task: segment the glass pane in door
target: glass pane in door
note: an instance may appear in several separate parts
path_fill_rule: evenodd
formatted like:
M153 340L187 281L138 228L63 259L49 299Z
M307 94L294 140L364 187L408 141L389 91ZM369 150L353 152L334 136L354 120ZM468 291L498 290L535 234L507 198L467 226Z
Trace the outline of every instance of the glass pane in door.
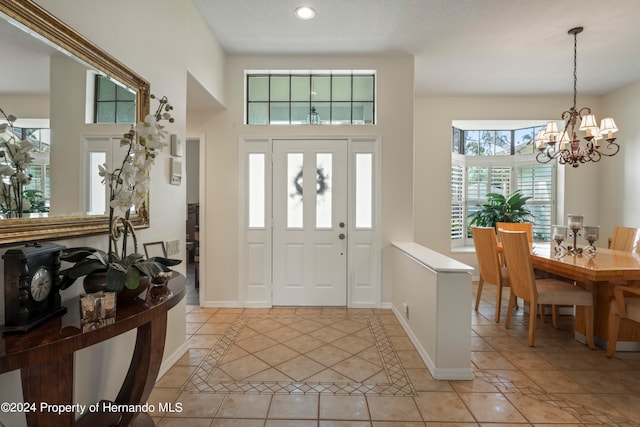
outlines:
M265 153L250 153L248 158L249 176L249 198L248 202L249 208L249 221L248 226L251 228L261 228L265 226Z
M356 168L355 177L355 224L356 228L372 228L373 196L373 185L372 180L373 176L372 165L373 157L372 153L356 153L355 158L355 164Z
M304 214L303 205L303 167L304 157L303 153L287 153L287 192L288 196L287 201L287 228L303 228L304 224L303 219Z
M316 153L316 228L331 228L332 224L332 183L331 179L332 171L332 163L333 157L332 153Z

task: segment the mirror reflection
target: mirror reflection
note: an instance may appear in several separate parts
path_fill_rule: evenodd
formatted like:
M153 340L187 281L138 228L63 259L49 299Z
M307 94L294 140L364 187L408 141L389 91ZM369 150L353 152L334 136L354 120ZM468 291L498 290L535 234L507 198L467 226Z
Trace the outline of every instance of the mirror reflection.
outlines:
M0 114L0 201L0 244L62 236L80 236L106 230L106 193L98 173L98 164L110 163L112 158L120 159L119 142L123 134L148 111L149 86L146 81L34 3L15 0L0 0L0 51L4 60L0 64L0 108L4 114ZM20 186L15 183L18 162L10 154L10 142L29 154L20 163L23 174ZM142 209L135 222L137 226L147 226L146 209ZM7 203L7 193L13 184L14 197ZM9 124L7 119L16 119Z
M122 84L44 40L5 20L0 21L0 50L5 58L16 58L3 67L3 77L0 81L0 108L4 113L0 118L9 124L0 134L0 164L4 166L0 171L3 185L0 194L0 213L4 218L33 217L79 213L106 214L105 191L95 184L99 184L97 164L110 163L115 144L81 147L83 141L74 139L70 144L62 138L72 129L91 124L133 124L136 120L136 93ZM74 179L58 178L58 185L52 178L61 164L72 169L74 162L82 172L74 189ZM88 156L72 161L73 153L87 150ZM86 197L82 194L81 181L89 181ZM60 163L51 164L51 159L60 158ZM7 120L12 116L18 116L14 122ZM49 106L48 111L41 105L46 102ZM51 128L58 129L52 137ZM50 89L52 84L56 85L55 91ZM64 175L73 176L66 170ZM52 125L51 116L56 118Z

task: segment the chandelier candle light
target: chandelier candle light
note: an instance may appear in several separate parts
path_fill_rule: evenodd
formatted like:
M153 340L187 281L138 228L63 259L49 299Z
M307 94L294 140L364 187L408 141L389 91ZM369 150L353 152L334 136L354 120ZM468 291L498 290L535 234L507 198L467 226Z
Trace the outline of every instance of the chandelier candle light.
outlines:
M613 134L618 131L613 118L603 118L598 128L597 120L589 107L584 107L578 110L576 106L577 90L577 35L583 31L583 26L569 29L568 34L574 36L574 61L573 84L573 106L568 110L563 112L561 117L565 124L564 130L559 133L557 121L549 121L544 129L539 131L534 140L535 146L539 151L535 159L540 163L547 163L555 159L561 164L569 164L576 168L582 163L600 161L603 156L611 157L618 153L620 146L615 141ZM579 130L585 133L583 139L587 142L582 146L576 132L576 126L579 118L580 122ZM599 141L606 137L606 147L600 146Z

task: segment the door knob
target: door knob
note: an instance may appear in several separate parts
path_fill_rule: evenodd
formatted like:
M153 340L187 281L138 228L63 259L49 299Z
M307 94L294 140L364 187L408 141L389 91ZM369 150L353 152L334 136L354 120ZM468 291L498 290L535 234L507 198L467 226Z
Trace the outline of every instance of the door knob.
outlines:
M342 240L343 240L347 237L346 236L344 233L340 233L339 235L339 239Z

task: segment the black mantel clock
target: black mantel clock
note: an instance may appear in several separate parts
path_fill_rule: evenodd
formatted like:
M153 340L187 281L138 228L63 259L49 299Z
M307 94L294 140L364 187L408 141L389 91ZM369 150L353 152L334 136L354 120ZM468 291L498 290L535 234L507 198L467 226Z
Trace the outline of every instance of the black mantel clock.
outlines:
M4 253L4 275L5 327L3 333L27 332L51 318L57 315L65 313L67 309L61 305L60 288L60 254L64 246L54 243L30 243L23 247L10 249Z

